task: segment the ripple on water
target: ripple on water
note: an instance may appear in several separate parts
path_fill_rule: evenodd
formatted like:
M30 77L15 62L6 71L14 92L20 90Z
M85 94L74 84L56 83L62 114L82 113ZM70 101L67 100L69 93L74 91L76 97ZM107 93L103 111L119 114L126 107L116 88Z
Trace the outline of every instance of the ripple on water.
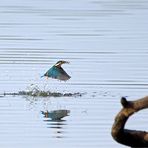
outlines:
M136 98L147 95L148 83L148 77L147 73L148 61L147 40L148 36L147 27L147 13L148 2L144 0L137 0L133 1L127 0L122 1L114 0L91 0L85 1L81 0L77 1L56 0L56 1L27 0L20 3L18 0L8 0L1 2L0 11L0 38L1 42L0 47L0 113L0 140L0 147L9 148L43 147L66 148L85 148L112 147L123 147L112 140L110 132L113 121L116 114L120 109L120 100L121 96L126 96L130 99ZM64 59L72 63L63 67L69 72L72 78L65 83L53 80L40 79L40 76L56 62ZM129 121L128 127L147 129L147 121L146 112L142 112ZM50 112L54 110L69 110L71 114L58 121L54 121L48 118L44 117L41 111ZM41 88L36 91L25 89L32 84L34 84Z

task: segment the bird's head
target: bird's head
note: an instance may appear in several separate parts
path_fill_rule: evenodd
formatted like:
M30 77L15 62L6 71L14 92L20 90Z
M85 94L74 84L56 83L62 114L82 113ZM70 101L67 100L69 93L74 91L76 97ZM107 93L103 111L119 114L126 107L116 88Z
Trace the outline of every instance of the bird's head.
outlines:
M63 64L67 64L65 63L70 64L68 63L70 62L61 60L57 62L54 66L59 67Z

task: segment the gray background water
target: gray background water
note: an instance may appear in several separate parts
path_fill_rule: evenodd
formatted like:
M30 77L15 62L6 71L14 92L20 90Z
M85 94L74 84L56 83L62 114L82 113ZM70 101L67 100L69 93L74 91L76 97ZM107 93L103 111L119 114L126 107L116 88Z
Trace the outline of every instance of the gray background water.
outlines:
M72 93L76 92L85 93L82 97L48 98L36 98L30 97L26 98L19 96L8 96L0 98L0 147L7 148L39 148L43 147L64 148L96 148L101 147L105 148L112 147L114 148L125 147L118 144L113 140L110 134L113 121L116 114L120 109L120 100L121 96L127 96L130 100L142 97L148 94L148 73L147 69L148 65L148 32L147 28L148 24L148 1L144 0L69 0L1 0L0 5L0 93L9 92L17 92L21 90L26 90L32 83L42 89L60 92L68 92ZM73 77L67 82L62 82L50 79L41 79L40 76L60 59L70 61L70 65L64 65L64 69ZM53 109L67 109L71 111L69 116L60 122L53 122L44 118L40 111L43 110L51 110ZM148 111L144 110L132 117L127 124L127 128L148 130L147 124L148 120L147 115Z

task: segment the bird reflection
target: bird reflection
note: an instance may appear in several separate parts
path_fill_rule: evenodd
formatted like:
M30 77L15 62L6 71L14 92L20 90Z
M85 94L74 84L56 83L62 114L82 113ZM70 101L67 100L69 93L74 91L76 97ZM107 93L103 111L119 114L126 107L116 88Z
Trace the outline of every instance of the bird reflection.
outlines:
M69 116L70 110L66 110L62 109L64 110L61 109L59 110L55 110L48 112L50 111L41 111L41 112L44 116L45 118L49 118L54 121L56 121L60 120L65 117L68 116Z
M64 70L61 66L62 64L66 64L67 63L68 64L70 62L65 61L61 61L63 60L59 61L53 66L42 76L40 77L45 77L49 78L50 77L54 79L57 79L62 81L66 81L70 79L71 78Z
M67 124L66 125L66 120L61 119L69 115L70 111L68 110L55 110L53 111L48 112L50 111L41 111L41 112L44 116L44 120L42 121L46 122L47 126L47 128L52 129L53 132L54 130L54 135L51 137L56 138L64 138L64 128Z
M47 123L47 127L48 129L52 129L53 133L52 137L55 138L64 138L64 126L68 125L66 124L66 120L59 120L55 121L51 120L45 120L43 121Z

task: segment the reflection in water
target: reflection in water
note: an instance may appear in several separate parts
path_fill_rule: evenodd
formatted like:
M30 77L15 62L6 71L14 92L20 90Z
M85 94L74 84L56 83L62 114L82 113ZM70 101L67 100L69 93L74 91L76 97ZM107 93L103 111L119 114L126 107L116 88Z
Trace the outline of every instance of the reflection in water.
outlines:
M45 116L43 117L50 118L54 121L60 120L65 117L69 115L70 111L71 110L55 110L51 111L50 112L48 111L45 112L43 111L40 112Z
M67 125L65 124L66 120L61 120L54 122L52 120L48 120L48 125L47 123L48 127L46 128L50 128L54 130L54 135L51 137L56 138L62 138L66 137L63 135L64 133L63 129L65 128L63 127Z
M47 123L47 128L48 128L52 129L50 130L53 131L53 136L51 137L56 138L61 138L65 137L63 136L64 130L63 132L64 127L68 124L66 124L66 120L61 119L61 117L62 119L61 114L65 117L66 116L68 116L68 113L71 111L67 110L54 110L56 111L47 112L49 111L44 112L44 111L41 112L44 116L45 119L43 121ZM50 118L52 119L49 119Z

